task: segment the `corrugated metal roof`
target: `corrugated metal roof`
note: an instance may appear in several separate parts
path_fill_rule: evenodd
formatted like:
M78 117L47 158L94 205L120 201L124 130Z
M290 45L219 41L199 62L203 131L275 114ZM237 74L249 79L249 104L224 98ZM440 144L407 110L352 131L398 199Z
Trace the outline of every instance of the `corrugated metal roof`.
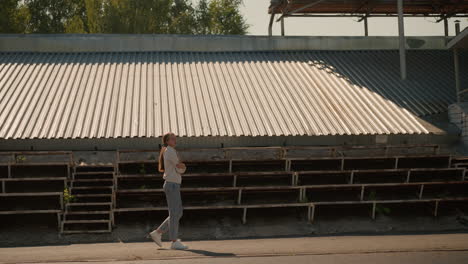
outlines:
M259 136L302 135L346 135L369 134L428 133L427 129L417 120L416 116L446 111L447 105L455 100L451 55L446 51L409 51L408 56L408 81L399 81L398 51L316 51L283 52L218 52L209 53L179 52L66 53L0 53L0 138L8 139L47 138L88 138L155 137L171 130L181 136Z

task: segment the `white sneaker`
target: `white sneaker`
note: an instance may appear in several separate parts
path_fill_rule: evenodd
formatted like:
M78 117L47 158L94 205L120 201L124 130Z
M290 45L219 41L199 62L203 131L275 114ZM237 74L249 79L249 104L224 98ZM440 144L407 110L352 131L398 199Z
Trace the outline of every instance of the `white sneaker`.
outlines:
M184 245L180 240L181 239L176 240L178 241L172 242L171 249L176 250L184 250L188 249L188 246Z
M158 232L155 230L150 233L150 236L152 239L158 246L162 247L162 242L161 237L162 239L162 234Z

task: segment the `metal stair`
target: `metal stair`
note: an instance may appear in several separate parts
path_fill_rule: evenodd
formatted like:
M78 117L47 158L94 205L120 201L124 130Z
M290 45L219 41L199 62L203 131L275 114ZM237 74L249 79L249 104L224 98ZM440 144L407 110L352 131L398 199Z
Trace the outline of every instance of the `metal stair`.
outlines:
M113 220L112 210L114 202L114 169L112 166L80 165L72 174L72 178L69 183L69 191L74 200L66 204L61 227L61 234L108 233L112 232Z

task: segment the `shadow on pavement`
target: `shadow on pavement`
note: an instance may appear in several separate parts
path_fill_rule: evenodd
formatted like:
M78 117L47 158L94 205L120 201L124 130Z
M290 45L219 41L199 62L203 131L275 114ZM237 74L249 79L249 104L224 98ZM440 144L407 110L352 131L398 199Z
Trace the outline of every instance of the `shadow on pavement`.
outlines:
M198 254L207 256L220 257L230 257L237 256L233 253L229 253L215 252L203 250L189 249L184 251L187 251Z
M215 257L233 257L237 255L233 253L215 252L203 250L192 249L188 249L186 250L182 250L185 251L190 252L201 255ZM161 248L157 250L167 250L169 249Z

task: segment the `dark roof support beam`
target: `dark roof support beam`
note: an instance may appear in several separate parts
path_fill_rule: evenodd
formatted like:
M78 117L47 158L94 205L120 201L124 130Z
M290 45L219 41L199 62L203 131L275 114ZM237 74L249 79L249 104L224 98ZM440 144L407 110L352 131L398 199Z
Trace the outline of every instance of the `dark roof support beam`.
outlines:
M400 72L401 78L402 80L406 80L407 76L406 61L406 55L405 38L404 27L403 6L403 0L397 0L398 18L398 24L399 40L399 44L400 66Z
M272 31L273 23L275 15L275 13L272 13L270 17L270 20L268 30L268 35L271 36L272 36Z
M444 23L444 36L447 37L449 36L448 19L446 18L445 18L443 19Z
M446 18L444 18L444 32L445 40L445 44L447 44L449 40L448 38L449 34L448 19Z
M364 25L364 36L368 36L369 35L368 30L368 19L366 15L363 19Z
M285 36L285 28L284 21L284 17L282 17L281 20L281 36Z
M460 103L461 86L460 75L459 56L459 51L456 47L453 51L454 63L455 81L456 95L457 103Z

